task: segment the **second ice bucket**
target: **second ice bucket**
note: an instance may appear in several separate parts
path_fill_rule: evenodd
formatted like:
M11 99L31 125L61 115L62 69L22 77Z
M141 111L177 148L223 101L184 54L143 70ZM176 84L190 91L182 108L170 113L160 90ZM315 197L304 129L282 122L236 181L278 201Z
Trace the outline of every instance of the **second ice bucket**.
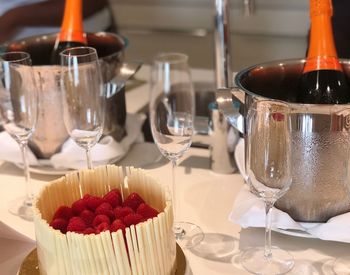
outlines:
M276 203L276 207L286 212L296 221L311 222L325 222L332 217L350 211L350 175L349 171L350 125L350 104L336 105L300 104L296 102L296 95L305 60L282 60L253 66L242 71L237 74L235 80L237 88L218 90L217 95L219 106L226 114L230 122L244 134L245 130L245 115L253 103L260 100L281 100L290 105L292 113L293 160L292 158L293 180L290 190ZM344 59L341 64L350 80L350 61ZM250 142L245 136L245 143ZM260 171L255 171L258 177Z
M6 51L24 51L30 53L32 59L35 76L40 88L39 103L39 114L36 129L29 143L30 148L37 157L42 159L49 158L54 154L60 151L61 147L66 139L68 138L68 134L63 123L61 105L61 95L59 83L60 66L50 65L50 58L56 37L56 33L47 35L35 36L12 42L3 46L1 50ZM104 134L113 136L115 140L119 141L126 135L125 124L126 117L125 92L119 83L115 83L114 79L120 68L124 60L124 52L127 42L125 38L115 34L103 32L87 34L88 45L97 49L102 74L107 96L106 116L105 121Z

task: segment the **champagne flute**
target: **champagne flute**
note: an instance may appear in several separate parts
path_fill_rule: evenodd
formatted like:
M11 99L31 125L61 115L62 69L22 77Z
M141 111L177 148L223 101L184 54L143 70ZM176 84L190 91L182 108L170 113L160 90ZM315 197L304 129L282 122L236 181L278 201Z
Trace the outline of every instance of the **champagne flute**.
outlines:
M286 251L271 246L271 211L275 202L286 193L290 186L292 181L291 156L292 141L291 136L291 128L290 109L288 105L282 102L265 100L253 103L249 108L247 116L247 122L248 156L246 164L248 177L248 182L252 191L264 201L265 205L266 220L265 233L265 246L260 248L253 248L243 252L241 259L243 267L248 271L255 274L284 274L293 268L294 264L293 257Z
M32 205L34 197L32 187L30 183L30 177L29 166L27 156L28 140L34 131L37 119L38 97L38 92L34 77L33 69L31 66L31 59L29 54L25 52L9 52L1 54L0 59L1 66L0 71L1 78L0 93L0 111L1 123L6 132L17 142L20 148L22 157L25 182L26 184L26 194L24 198L22 197L10 202L9 207L9 211L13 214L30 221L33 219Z
M93 47L76 47L67 49L60 53L61 71L61 87L63 102L63 117L65 126L71 138L75 141L78 146L82 147L86 152L87 164L88 170L93 168L91 156L91 149L99 140L103 132L106 100L103 87L103 83L99 65L97 53Z
M178 205L175 178L175 169L177 160L183 156L189 148L192 142L195 102L193 85L188 64L188 58L185 54L177 53L161 53L155 59L152 67L151 76L150 117L151 131L156 144L162 154L172 162L172 193L174 216L174 224L173 228L176 239L180 246L184 248L193 247L203 240L204 236L203 232L197 225L187 222L181 222L177 221Z

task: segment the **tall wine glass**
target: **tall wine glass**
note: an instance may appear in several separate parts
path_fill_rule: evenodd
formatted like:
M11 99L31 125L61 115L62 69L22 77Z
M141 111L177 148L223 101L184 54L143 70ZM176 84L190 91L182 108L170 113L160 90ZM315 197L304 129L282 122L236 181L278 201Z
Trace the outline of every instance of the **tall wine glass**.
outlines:
M196 224L185 222L181 222L177 221L178 205L175 178L175 169L177 160L185 154L191 145L193 132L193 124L195 105L194 90L188 63L188 58L185 54L177 53L161 53L154 59L151 74L150 114L151 131L156 144L162 154L172 162L172 193L174 214L175 220L173 228L176 239L180 246L186 248L192 247L202 241L204 237L202 230Z
M275 202L286 193L290 186L292 181L291 159L292 149L290 108L287 104L276 101L270 101L266 100L253 103L249 108L247 116L247 122L248 156L246 165L251 191L261 198L265 204L266 219L265 236L265 246L260 248L253 248L244 252L241 259L243 267L250 272L257 274L284 274L293 268L294 264L293 257L287 252L276 247L271 247L271 211Z
M95 49L90 47L75 47L67 49L60 53L61 71L61 86L63 102L63 117L65 126L71 138L81 147L86 150L87 165L89 169L93 168L90 150L99 140L103 132L106 100L103 87L103 83L99 65L97 53Z
M25 52L10 52L0 55L0 61L1 65L0 70L1 81L0 90L0 116L2 126L19 145L21 151L24 170L24 174L26 186L26 196L22 197L10 202L9 209L11 213L27 220L33 220L32 203L34 197L32 187L30 183L30 177L29 166L27 156L27 152L28 141L34 130L37 121L38 93L34 77L33 69L31 66L31 59L29 54Z

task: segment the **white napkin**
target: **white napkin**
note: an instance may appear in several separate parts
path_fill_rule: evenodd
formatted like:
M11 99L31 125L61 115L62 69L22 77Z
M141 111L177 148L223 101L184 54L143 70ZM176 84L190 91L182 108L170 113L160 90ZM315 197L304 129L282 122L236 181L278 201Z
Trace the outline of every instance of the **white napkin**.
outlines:
M99 141L99 143L94 146L91 151L91 155L94 165L101 165L116 162L126 155L131 145L136 142L143 142L143 136L141 135L142 125L145 119L145 114L127 114L126 125L127 136L123 138L120 143L116 142L111 136L106 136ZM32 152L28 149L28 157L30 165L39 165L43 162L48 163L57 169L62 168L79 169L86 168L86 157L85 150L77 145L72 139L69 139L63 144L61 152L55 154L48 160L38 160ZM2 148L0 151L0 159L18 164L22 164L22 160L18 145L11 137L11 136L4 131L0 133L0 145Z
M300 230L311 235L313 237L325 240L340 241L350 243L350 236L349 232L350 226L350 212L333 217L325 223L314 223L296 222L286 213L276 208L272 208L272 228L277 229L290 230ZM229 220L240 225L244 228L251 227L265 227L265 209L263 201L249 191L248 185L244 185L237 196L232 210L229 216ZM246 179L246 175L244 169L244 142L242 138L236 147L235 156L238 167L243 177Z

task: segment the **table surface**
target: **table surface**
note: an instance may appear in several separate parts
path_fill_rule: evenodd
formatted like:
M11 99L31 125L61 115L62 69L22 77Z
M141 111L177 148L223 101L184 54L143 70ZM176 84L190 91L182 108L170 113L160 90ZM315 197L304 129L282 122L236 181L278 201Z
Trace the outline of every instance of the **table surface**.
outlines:
M184 156L176 170L176 183L178 187L178 193L177 197L180 203L179 220L190 221L199 225L205 234L203 242L194 248L184 251L186 256L188 269L186 274L248 274L241 266L239 262L240 251L252 246L258 246L263 244L264 232L263 228L253 228L243 229L238 225L231 223L228 219L235 197L244 183L243 178L238 174L223 175L212 172L209 168L209 151L205 149L190 148L189 152ZM27 253L35 247L33 228L32 223L24 221L7 213L6 206L8 200L22 193L24 189L21 169L10 163L0 163L0 186L2 191L0 197L0 266L1 274L16 274L18 268ZM350 244L326 241L322 241L318 239L304 238L273 232L273 244L291 252L295 259L296 264L294 268L289 274L333 274L331 267L335 259L350 252ZM129 154L120 164L125 165L143 166L149 173L163 182L170 183L171 164L163 160L154 163L153 160L157 159L159 154L154 144L144 143L133 146ZM37 190L55 176L33 174L33 184ZM139 157L146 154L148 157Z
M193 222L200 226L205 234L203 242L194 248L184 251L187 261L187 274L201 275L232 274L248 274L241 266L239 262L240 252L248 247L263 245L265 231L261 228L253 228L243 229L229 221L228 217L233 205L236 196L244 184L243 178L237 173L228 175L214 173L210 169L209 150L205 149L191 148L184 157L176 170L176 182L178 190L177 200L181 203L178 215L180 220ZM9 200L24 194L24 182L22 170L13 164L0 161L0 236L0 274L9 275L16 274L19 267L25 257L35 246L35 240L33 224L11 215L7 210L7 204ZM336 242L324 241L318 239L304 238L273 232L272 237L273 244L291 252L295 259L295 268L288 274L333 274L332 267L334 260L341 256L350 254L350 244ZM171 165L163 159L159 162L159 152L155 145L150 143L145 143L134 145L124 159L117 164L122 165L131 165L147 169L151 175L158 178L162 182L170 184ZM148 84L149 66L143 66L137 75L137 79L146 83L126 92L127 111L131 113L135 113L145 108L148 104L149 88ZM58 177L54 176L32 173L32 183L36 192L47 182ZM212 82L214 77L213 71L194 69L192 73L194 81L201 81Z

